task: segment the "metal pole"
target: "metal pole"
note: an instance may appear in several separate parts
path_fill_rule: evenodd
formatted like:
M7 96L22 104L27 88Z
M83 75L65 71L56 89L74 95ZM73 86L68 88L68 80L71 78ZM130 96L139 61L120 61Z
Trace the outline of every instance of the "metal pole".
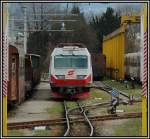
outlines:
M26 55L27 51L27 30L26 32L27 28L27 13L25 5L23 8L24 10L23 9L24 13L24 52Z
M9 4L5 3L3 5L1 16L3 16L3 41L4 39L3 44L3 53L2 58L3 62L2 77L3 77L1 81L2 81L3 85L1 90L2 90L3 93L2 96L3 94L2 105L3 103L2 108L2 126L3 124L2 129L3 129L2 132L2 136L7 136L7 102L8 86L9 76L8 63L9 49L8 44L9 46L8 33L8 22L9 24L8 20L9 16L8 9L8 5ZM2 41L1 44L2 46Z
M148 72L148 68L146 64L145 63L149 64L147 62L148 58L147 56L148 52L146 51L148 51L147 46L148 48L148 37L147 39L148 35L147 33L148 25L147 27L148 23L147 16L148 18L149 9L147 7L147 3L144 3L141 11L141 17L142 15L141 24L142 27L140 28L142 29L141 31L142 47L142 53L141 51L143 57L141 58L143 58L141 62L144 62L142 63L141 64L143 69L142 74L142 136L147 136L148 134L148 121L147 123L148 119L147 114L148 113L147 106L148 89L147 78L148 73L146 72Z
M140 61L141 65L140 66L140 79L143 83L143 69L144 65L143 67L144 60L143 51L144 47L143 49L144 41L144 24L143 26L144 22L143 24L144 17L142 14L141 17L140 28L141 26L140 30L141 38L140 46L141 44L140 54L140 58L141 56Z

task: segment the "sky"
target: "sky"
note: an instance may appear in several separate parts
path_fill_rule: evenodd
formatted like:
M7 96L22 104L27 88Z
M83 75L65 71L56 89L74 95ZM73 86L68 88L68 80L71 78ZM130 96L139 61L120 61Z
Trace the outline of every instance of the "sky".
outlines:
M135 9L139 9L141 5L140 3L78 3L76 4L80 7L81 11L85 13L86 14L93 13L95 15L100 14L106 11L107 7L111 7L115 9L120 7L121 8L126 6L131 7ZM16 10L17 8L17 6L13 3L12 3L9 5L10 9L11 12ZM67 7L67 3L61 3L59 4L62 9ZM71 8L73 4L72 3L68 3L69 8ZM56 4L54 3L53 3L54 5ZM47 5L46 2L45 4Z
M122 10L123 8L128 7L128 9L136 9L140 10L141 4L139 3L76 3L76 6L77 4L80 8L80 11L83 12L88 22L90 20L93 15L100 15L104 12L106 11L107 7L111 7L115 10L120 9ZM23 13L20 7L24 5L24 3L20 4L22 3L13 3L9 4L9 9L10 17L11 19L11 15L17 15L16 17L19 19L23 19ZM52 3L48 3L50 4L45 3L45 8L53 7L53 5L56 5L60 7L58 8L65 9L67 7L67 3L58 3L60 4ZM27 5L27 7L28 13L31 13L32 9L31 8L30 9L28 5L32 5L32 3L29 3L25 5ZM68 7L71 9L73 5L73 3L68 3ZM35 3L35 5L37 4L36 10L39 8L37 7L41 5L36 3ZM31 7L33 6L29 6Z
M80 3L77 5L79 5L82 12L87 13L92 12L94 14L100 14L106 11L107 7L111 7L115 9L120 7L121 8L126 6L134 9L140 9L141 3ZM65 4L62 4L62 7L67 7L67 6L66 2ZM72 5L70 2L69 6L72 7Z

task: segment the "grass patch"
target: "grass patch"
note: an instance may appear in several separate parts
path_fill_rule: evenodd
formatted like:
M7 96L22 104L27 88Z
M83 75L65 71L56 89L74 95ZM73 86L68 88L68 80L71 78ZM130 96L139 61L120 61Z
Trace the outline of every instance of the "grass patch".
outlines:
M121 105L117 106L117 110L124 110L124 112L141 112L142 110L141 106L141 102L137 103L133 104L135 105ZM92 115L107 115L108 113L107 108L105 107L99 107L95 109L89 109L89 114Z
M103 82L111 86L116 88L117 89L126 93L130 95L133 95L135 97L141 97L141 85L137 84L135 84L135 89L132 89L131 84L131 83L129 80L128 83L129 87L127 89L124 83L116 82L118 81L113 81L109 79L108 80L104 80Z
M136 118L134 119L130 119L126 122L125 123L115 127L115 136L141 136L141 119L140 118Z
M126 112L141 112L142 110L141 106L141 102L137 103L136 103L132 105L120 105L116 108L118 109L122 109Z
M9 112L8 113L8 117L15 117L16 113L17 112L11 111Z
M64 109L62 103L61 102L57 102L54 104L53 105L51 108L47 108L47 112L50 114L61 114L62 113Z
M87 104L100 103L104 102L109 101L111 100L111 96L105 92L101 90L93 88L91 89L90 90L90 97L86 99L82 100L82 104L87 105Z
M108 114L107 109L108 108L102 108L101 107L94 109L90 109L88 114L93 116L98 115L107 115Z
M46 130L37 130L34 132L34 136L49 136L50 131Z
M24 135L23 131L15 130L8 130L8 136L24 136Z
M88 102L93 101L93 98L103 98L94 103L99 103L106 102L111 100L111 96L104 91L97 89L92 88L91 91L91 97L89 99L85 100L84 99L84 103L90 103ZM134 105L121 105L117 106L117 109L120 110L120 109L125 111L126 112L141 112L141 102L137 103L132 104ZM95 109L90 109L90 113L88 113L93 115L95 114L98 115L103 115L108 114L107 112L107 108L104 108L100 107Z
M90 98L91 100L93 99L102 98L97 100L100 102L104 102L109 101L111 100L111 96L106 92L98 89L92 88L90 91L91 96L90 96L89 100Z
M70 109L71 108L77 107L77 105L75 101L67 101L67 105Z
M106 100L110 99L110 95L108 94L104 91L98 89L92 88L90 91L91 96L90 97L91 99L96 98L103 98L101 99Z

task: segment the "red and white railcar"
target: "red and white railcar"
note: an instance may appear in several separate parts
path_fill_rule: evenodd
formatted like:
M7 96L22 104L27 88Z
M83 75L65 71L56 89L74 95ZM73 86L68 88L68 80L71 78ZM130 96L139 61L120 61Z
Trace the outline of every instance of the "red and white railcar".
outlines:
M66 43L58 45L53 51L51 55L49 72L50 76L50 84L52 92L52 95L57 98L61 97L62 98L85 98L89 96L89 90L91 86L93 79L92 67L91 60L91 56L87 49L83 44L68 43L64 44Z

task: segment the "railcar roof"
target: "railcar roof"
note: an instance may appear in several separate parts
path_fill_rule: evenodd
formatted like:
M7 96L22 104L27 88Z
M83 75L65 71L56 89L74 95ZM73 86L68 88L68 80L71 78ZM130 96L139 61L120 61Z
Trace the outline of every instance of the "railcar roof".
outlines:
M40 55L31 53L28 53L25 55L30 56L40 57Z
M140 56L142 54L139 52L135 52L133 53L128 53L124 55L126 56Z
M88 48L77 48L73 49L72 50L73 46L69 47L68 46L64 48L55 48L52 53L51 55L53 56L56 55L62 55L60 54L65 55L71 55L72 51L74 55L89 55L89 53L87 49Z

